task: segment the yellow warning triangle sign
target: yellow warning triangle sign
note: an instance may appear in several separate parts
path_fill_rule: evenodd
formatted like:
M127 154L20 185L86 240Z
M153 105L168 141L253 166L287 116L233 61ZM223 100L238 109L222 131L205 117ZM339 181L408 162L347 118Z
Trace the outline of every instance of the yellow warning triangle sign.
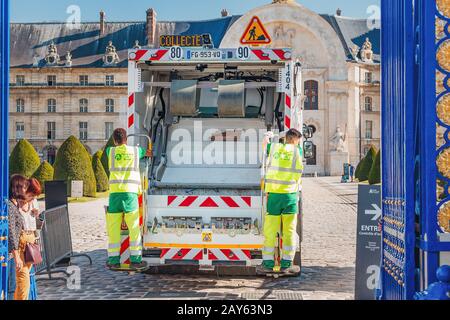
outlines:
M251 20L242 37L240 42L244 45L267 45L271 44L272 40L269 34L262 23L260 19L255 15Z

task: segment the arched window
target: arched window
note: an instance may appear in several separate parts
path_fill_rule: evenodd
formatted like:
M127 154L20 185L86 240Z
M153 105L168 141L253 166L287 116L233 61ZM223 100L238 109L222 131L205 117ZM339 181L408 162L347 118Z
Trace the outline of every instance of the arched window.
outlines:
M80 109L80 113L88 113L88 100L86 99L80 99L79 102Z
M106 99L106 112L109 113L114 113L114 107L115 103L113 99Z
M313 80L308 80L310 81L306 81L304 85L305 89L305 102L304 109L307 110L318 110L319 103L318 91L319 87L318 82Z
M48 112L51 113L55 113L56 111L56 99L48 99Z
M373 111L373 99L370 97L365 97L365 102L364 107L365 111Z
M16 112L19 113L24 113L25 111L25 103L24 99L17 99L16 102Z

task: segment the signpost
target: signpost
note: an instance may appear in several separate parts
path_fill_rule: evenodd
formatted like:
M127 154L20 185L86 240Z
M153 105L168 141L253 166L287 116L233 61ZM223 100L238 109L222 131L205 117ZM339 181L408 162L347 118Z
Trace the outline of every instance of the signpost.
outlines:
M378 288L380 273L381 249L381 233L379 229L379 222L382 216L381 203L381 186L377 185L372 186L368 185L360 184L358 194L358 208L357 231L356 271L355 292L355 300L376 300L375 290Z
M267 45L271 44L272 40L270 36L260 19L255 15L251 20L240 40L241 44L246 45L255 45L253 46Z

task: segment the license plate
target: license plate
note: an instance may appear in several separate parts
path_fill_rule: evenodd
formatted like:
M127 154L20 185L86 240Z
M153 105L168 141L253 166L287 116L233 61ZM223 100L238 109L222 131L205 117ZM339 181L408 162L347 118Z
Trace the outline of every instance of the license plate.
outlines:
M215 50L191 50L188 54L188 58L192 60L199 60L203 61L208 60L217 60L222 58L222 54L221 51Z

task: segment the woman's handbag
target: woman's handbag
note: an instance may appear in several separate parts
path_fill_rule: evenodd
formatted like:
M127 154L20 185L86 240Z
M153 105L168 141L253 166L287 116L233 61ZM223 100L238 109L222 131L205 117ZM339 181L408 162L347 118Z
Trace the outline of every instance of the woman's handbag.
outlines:
M40 248L40 245L36 243L27 243L25 250L24 257L25 255L25 263L28 264L38 265L39 264L43 261Z

